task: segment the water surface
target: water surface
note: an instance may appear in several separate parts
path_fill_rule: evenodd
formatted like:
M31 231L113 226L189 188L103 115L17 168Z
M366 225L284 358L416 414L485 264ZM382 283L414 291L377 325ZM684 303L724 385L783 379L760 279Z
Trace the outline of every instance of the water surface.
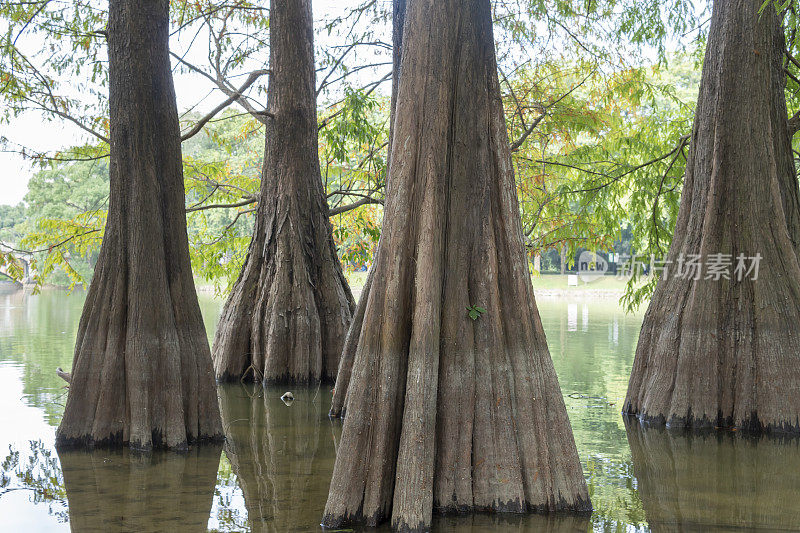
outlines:
M227 440L224 445L193 449L187 454L154 453L149 455L110 450L55 452L53 442L65 398L64 382L54 374L57 366L68 369L84 294L47 291L37 297L17 290L0 293L0 529L6 531L318 531L341 433L341 422L327 419L330 387L292 389L296 399L289 407L279 399L284 390L237 384L219 387L220 404ZM595 509L591 517L483 515L435 517L435 531L716 531L800 530L800 447L797 440L755 439L732 432L692 435L642 428L619 415L643 315L626 315L612 300L568 301L541 299L538 303ZM201 304L210 338L222 303L201 294Z

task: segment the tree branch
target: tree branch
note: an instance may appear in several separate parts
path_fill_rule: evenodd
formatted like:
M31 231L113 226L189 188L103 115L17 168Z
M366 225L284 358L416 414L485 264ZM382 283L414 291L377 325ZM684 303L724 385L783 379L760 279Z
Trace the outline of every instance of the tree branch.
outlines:
M257 202L258 198L253 197L244 200L240 202L229 204L211 204L203 206L191 207L184 210L187 213L211 209L222 208L233 208L240 207L252 204Z
M221 72L218 72L218 77L216 78L173 52L170 52L170 55L189 69L201 75L209 80L213 83L227 96L237 103L261 123L266 124L266 117L274 118L274 114L265 110L256 110L243 94L236 95L237 91L231 88L227 85L222 77Z
M192 137L202 130L205 125L215 116L235 101L261 76L269 73L269 70L258 70L250 73L243 85L209 113L198 121L189 131L181 136L181 141L184 141ZM273 117L275 116L269 113L269 116Z
M794 135L800 130L800 111L797 111L792 117L788 119L788 123L789 135L791 139Z
M583 85L595 72L593 69L582 81L560 97L546 106L545 106L542 114L534 120L531 124L516 141L511 144L510 149L512 153L518 150L528 137L535 129L538 125L547 115L550 109L562 101Z
M329 217L341 214L358 208L364 205L376 204L383 205L383 201L381 200L367 197L360 200L356 202L349 204L330 209L328 215Z

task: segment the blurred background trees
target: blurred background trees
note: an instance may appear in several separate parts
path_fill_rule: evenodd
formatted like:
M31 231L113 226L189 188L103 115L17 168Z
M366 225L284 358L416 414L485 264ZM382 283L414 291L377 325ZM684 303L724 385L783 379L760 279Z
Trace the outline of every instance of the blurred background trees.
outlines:
M558 271L582 250L661 257L668 247L675 223L709 14L707 3L682 0L654 3L641 0L516 0L493 3L501 86L514 159L526 242L531 258L540 256L543 271ZM14 143L13 128L3 126L3 150L23 153L36 167L23 204L0 211L0 240L12 248L34 252L39 281L64 285L88 282L101 238L107 205L107 121L104 1L39 0L5 3L0 9L2 35L0 89L5 124L37 116L45 127L69 127L76 146L44 153ZM172 1L172 50L184 138L183 150L188 219L193 266L198 281L224 293L235 280L249 243L258 196L267 85L269 12L257 3L240 0ZM337 4L315 1L321 168L340 258L347 270L368 268L380 233L388 135L391 68L391 5L366 0ZM783 11L788 45L787 60L789 115L800 109L795 8L791 2ZM633 307L650 295L653 278L631 280L625 302Z

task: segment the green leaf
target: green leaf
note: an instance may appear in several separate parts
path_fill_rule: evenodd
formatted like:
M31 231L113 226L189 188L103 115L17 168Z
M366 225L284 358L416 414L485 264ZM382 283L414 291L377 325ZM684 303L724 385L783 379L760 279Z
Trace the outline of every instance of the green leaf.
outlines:
M484 308L477 306L473 305L473 306L466 307L468 314L469 318L474 321L478 319L482 314L486 312Z

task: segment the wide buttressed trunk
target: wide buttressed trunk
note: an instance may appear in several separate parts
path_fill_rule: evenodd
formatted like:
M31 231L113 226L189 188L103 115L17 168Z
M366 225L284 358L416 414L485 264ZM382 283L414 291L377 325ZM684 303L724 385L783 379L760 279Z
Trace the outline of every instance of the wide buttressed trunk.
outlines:
M214 341L213 353L216 378L223 380L247 378L269 382L308 382L331 381L335 378L344 338L351 319L354 302L337 256L322 183L318 157L313 29L310 0L272 1L270 13L270 62L269 109L272 114L266 126L266 145L260 197L254 233L243 269L223 309Z
M430 527L433 508L445 511L491 510L512 512L591 509L588 494L564 404L534 299L523 243L516 190L497 77L489 0L408 0L383 228L377 255L345 347L334 394L333 416L346 413L323 524L332 528L359 521L372 526L391 516L393 528L413 531ZM472 307L474 321L465 308Z
M760 15L761 0L715 1L676 232L667 258L670 270L659 281L643 323L629 385L624 411L651 423L678 426L731 426L759 431L799 431L800 425L800 352L797 325L800 321L800 268L795 248L798 241L798 192L787 126L782 60L785 40L772 4ZM674 265L693 254L706 263L713 254L731 254L730 280L681 275ZM757 279L754 272L736 274L739 256L761 257Z
M109 6L108 46L109 50L111 147L109 213L104 239L79 325L70 388L62 422L57 432L57 446L128 444L136 448L164 447L182 448L196 440L223 438L209 348L191 271L186 223L179 126L168 51L168 0L111 0Z

